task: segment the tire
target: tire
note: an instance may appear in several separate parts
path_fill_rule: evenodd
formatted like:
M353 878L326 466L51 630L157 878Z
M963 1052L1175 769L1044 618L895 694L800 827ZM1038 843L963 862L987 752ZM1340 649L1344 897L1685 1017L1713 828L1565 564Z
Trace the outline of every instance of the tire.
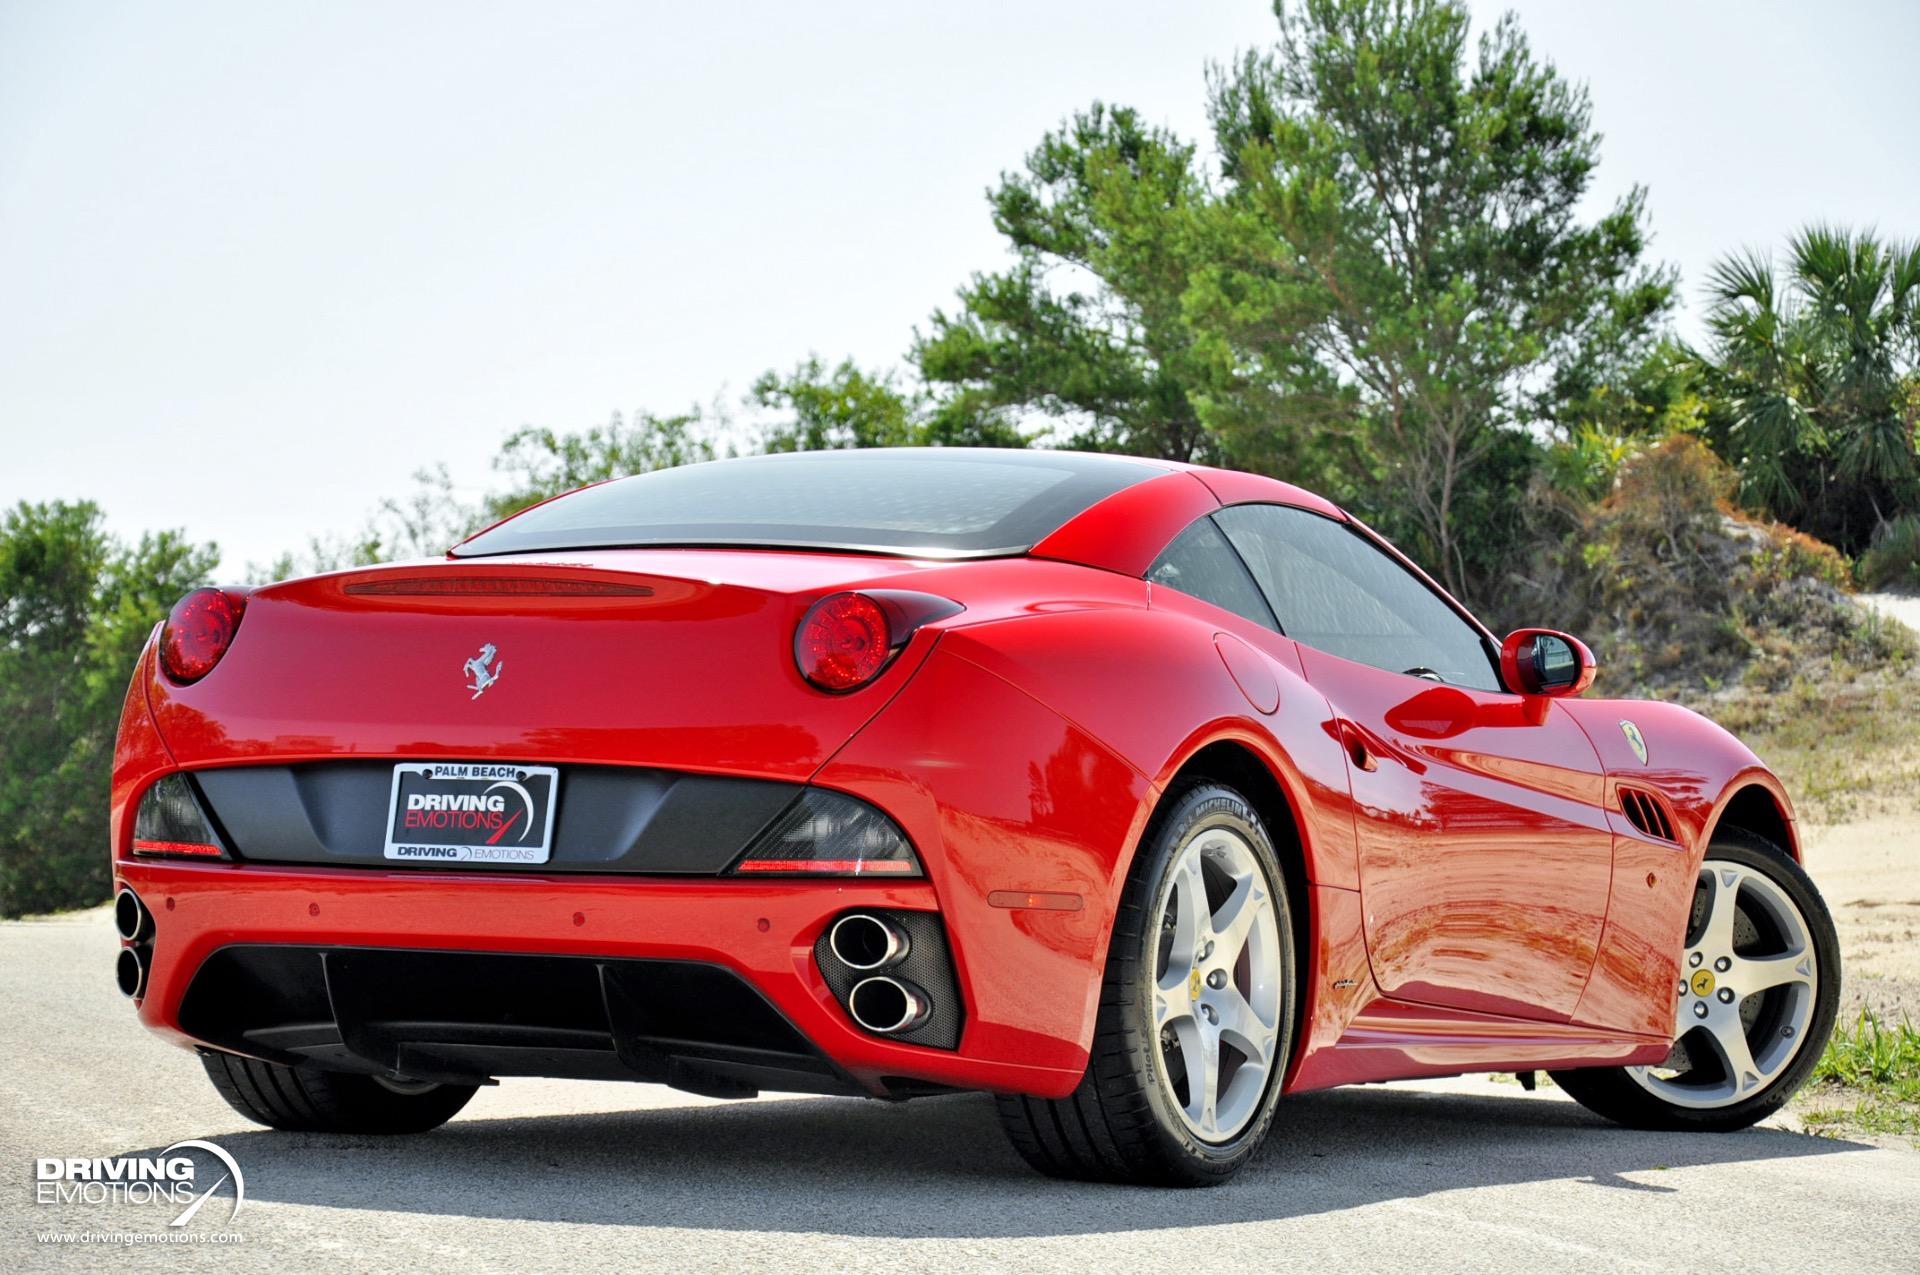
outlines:
M406 1134L426 1132L443 1124L464 1107L478 1086L442 1084L399 1086L365 1075L329 1072L309 1067L294 1067L222 1053L202 1053L203 1066L217 1091L238 1113L259 1124L285 1131L367 1134Z
M1273 844L1252 806L1233 789L1208 782L1171 794L1149 827L1123 890L1110 943L1087 1071L1073 1094L1058 1101L1013 1095L998 1098L1001 1121L1017 1151L1039 1172L1062 1178L1173 1186L1224 1184L1253 1156L1271 1126L1291 1048L1297 997L1291 911ZM1188 1078L1187 1056L1203 1059L1212 1039L1215 1083L1198 1088ZM1189 910L1184 900L1202 896L1206 904Z
M1826 905L1805 871L1780 848L1746 829L1728 828L1717 832L1705 856L1686 937L1676 1013L1676 1042L1667 1060L1652 1067L1610 1067L1551 1072L1555 1082L1588 1109L1628 1127L1653 1130L1731 1131L1748 1127L1779 1110L1812 1074L1832 1030L1840 997L1841 963L1836 932ZM1733 938L1729 946L1706 933L1716 901L1726 898L1734 905ZM1747 1044L1744 1062L1730 1069L1728 1057L1739 1058L1734 1032ZM1783 974L1787 981L1750 992L1740 989ZM1797 916L1800 932L1778 914L1785 906ZM1749 963L1770 957L1781 964L1763 967ZM1730 896L1717 880L1734 879Z

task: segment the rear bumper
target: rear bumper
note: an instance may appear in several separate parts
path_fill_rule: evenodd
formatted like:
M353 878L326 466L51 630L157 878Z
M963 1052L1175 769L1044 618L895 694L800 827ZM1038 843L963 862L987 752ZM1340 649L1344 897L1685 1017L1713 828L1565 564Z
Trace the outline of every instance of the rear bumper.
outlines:
M585 959L643 987L658 968L621 962L684 962L731 974L790 1026L803 1047L783 1051L819 1065L773 1066L757 1082L764 1086L895 1095L929 1085L1063 1097L1078 1082L1079 1073L989 1052L965 1032L956 1050L926 1048L868 1035L850 1022L815 962L814 945L834 917L854 906L937 912L934 890L926 881L796 881L684 880L283 867L276 865L121 861L116 874L143 899L155 922L139 1017L148 1028L180 1045L231 1047L201 993L183 1020L189 988L215 954L263 944L308 949L499 954ZM525 1067L501 1067L498 1074L600 1074L593 1059L541 1060L530 1053ZM698 1080L745 1073L698 1067L681 1075ZM480 964L473 969L539 970L538 963ZM669 1079L628 1065L604 1074Z

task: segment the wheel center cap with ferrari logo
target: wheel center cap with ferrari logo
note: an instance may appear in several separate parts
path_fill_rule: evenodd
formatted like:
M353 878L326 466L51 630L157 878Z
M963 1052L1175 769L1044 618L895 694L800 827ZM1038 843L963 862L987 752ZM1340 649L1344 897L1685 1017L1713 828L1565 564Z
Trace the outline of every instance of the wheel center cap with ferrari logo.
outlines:
M1698 996L1702 998L1710 996L1715 989L1716 981L1713 971L1704 968L1695 971L1690 980L1691 989Z
M1203 978L1200 970L1196 967L1190 973L1188 981L1188 988L1190 1000L1197 1002L1201 999L1203 984Z

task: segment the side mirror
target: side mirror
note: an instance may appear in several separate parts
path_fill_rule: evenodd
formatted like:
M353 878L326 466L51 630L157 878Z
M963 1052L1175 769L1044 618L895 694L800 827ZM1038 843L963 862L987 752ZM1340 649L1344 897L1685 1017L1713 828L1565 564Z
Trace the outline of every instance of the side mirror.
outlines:
M1584 644L1569 635L1545 629L1520 629L1509 635L1501 644L1500 657L1503 677L1509 689L1528 696L1556 697L1577 696L1590 687L1597 671L1593 654Z

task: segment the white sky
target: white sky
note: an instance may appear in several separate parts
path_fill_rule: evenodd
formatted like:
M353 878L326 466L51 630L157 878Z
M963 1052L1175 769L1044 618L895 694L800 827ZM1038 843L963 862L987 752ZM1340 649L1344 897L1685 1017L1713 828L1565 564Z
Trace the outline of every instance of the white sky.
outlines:
M221 543L230 569L354 525L416 468L444 459L467 490L484 487L493 446L522 423L582 429L617 408L668 411L739 394L762 369L789 367L810 352L886 365L969 272L1001 263L981 192L1065 114L1097 98L1127 103L1195 138L1203 136L1203 65L1270 37L1273 20L1261 0L914 3L219 4L0 0L0 501L96 498L120 533L171 525ZM1682 265L1690 296L1713 256L1742 243L1773 245L1809 218L1876 224L1889 235L1920 234L1920 5L1907 0L1616 0L1605 4L1535 1L1516 6L1539 51L1591 86L1604 144L1601 195L1648 184L1657 253Z

